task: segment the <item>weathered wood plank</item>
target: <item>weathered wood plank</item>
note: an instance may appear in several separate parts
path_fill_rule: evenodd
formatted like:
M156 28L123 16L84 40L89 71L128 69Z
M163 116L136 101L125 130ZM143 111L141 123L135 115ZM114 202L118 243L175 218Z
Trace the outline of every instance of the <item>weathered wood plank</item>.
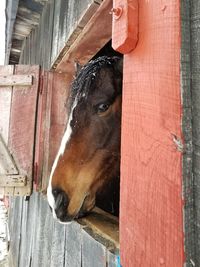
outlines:
M35 190L41 191L42 187L42 179L44 164L45 153L47 153L47 151L45 151L45 138L46 140L48 134L48 130L46 122L45 122L47 110L47 99L48 79L48 74L46 71L42 71L40 75L40 85L38 101L37 118L36 132L35 139L35 147L34 168L34 182Z
M16 187L10 187L6 186L8 187L4 187L4 196L14 196L15 188Z
M83 1L79 0L70 2L66 5L66 1L62 0L59 5L63 7L62 9L58 8L61 15L56 23L58 24L59 30L59 34L57 35L57 39L53 38L52 52L53 50L51 63L52 67L54 69L62 57L78 37L82 31L82 29L91 18L99 7L99 3L95 1L89 0ZM65 20L61 19L65 16Z
M24 201L24 199L23 198L22 206L23 206L22 210L18 211L22 213L22 217L21 234L20 250L19 257L19 266L30 266L30 260L27 261L27 255L29 255L28 250L29 247L31 242L30 235L32 234L33 230L33 228L31 231L27 231L27 224L28 218L32 218L34 215L34 213L28 213L29 205L29 201ZM29 240L28 238L29 236ZM34 209L33 210L34 212Z
M85 231L83 229L82 234L82 266L85 267L106 267L106 250L104 246L99 242L95 240L92 236Z
M26 184L26 176L22 175L0 175L0 187L16 187L25 186Z
M54 229L52 235L52 240L51 253L50 257L51 257L50 263L50 267L60 267L60 266L64 267L65 261L65 256L64 258L65 252L65 230L66 230L65 226L55 221L54 224Z
M200 163L200 74L199 76L200 70L200 0L193 0L188 4L190 7L190 26L191 24L190 31L191 45L190 49L191 55L190 70L189 74L190 74L191 89L192 101L192 140L193 150L192 175L190 178L193 188L193 194L190 192L191 188L189 187L187 188L190 193L194 198L194 202L192 207L195 207L194 214L195 221L194 222L194 234L195 240L190 239L191 242L189 244L193 250L193 266L200 266L200 223L199 225L200 219L200 166L199 161Z
M42 188L45 190L46 186L47 188L49 173L50 175L51 168L60 145L60 144L64 131L66 125L67 117L66 101L69 93L69 89L72 77L69 75L63 73L59 73L51 72L48 77L47 100L46 110L45 131L46 133L44 139L44 159ZM54 88L59 88L59 90L54 90Z
M193 149L192 136L193 132L192 121L192 95L191 80L192 82L191 75L192 71L191 69L193 60L191 60L191 22L190 18L191 14L191 0L185 0L181 2L181 67L180 65L181 73L181 78L182 108L183 112L182 117L182 127L183 131L184 139L183 168L183 185L184 209L184 241L186 261L186 267L195 266L191 263L193 263L198 266L200 262L197 264L195 257L200 253L199 251L196 255L196 246L195 221L196 214L195 207L197 207L194 202L194 178L195 176L192 169L194 165L193 160ZM195 42L196 44L196 37Z
M38 222L39 218L38 213L39 215L40 199L40 195L34 192L33 193L28 201L24 201L23 205L22 224L21 233L21 237L19 261L19 266L25 267L28 266L33 266L31 262L32 262L32 256L33 244L36 237L36 234L38 230ZM37 240L37 245L39 242L39 240Z
M12 92L12 87L6 87L0 89L0 112L1 116L0 117L0 132L6 144L8 143L9 122L10 120L10 111ZM12 75L14 71L14 66L12 65L8 65L6 66L0 66L0 75Z
M9 230L11 234L10 251L9 250L10 255L9 260L9 266L14 267L18 267L19 265L20 244L21 240L22 220L23 204L23 198L19 197L16 197L13 202L12 217L12 224L10 224L10 226Z
M35 39L36 34L34 33L36 33L36 29L33 29L30 34L31 41L30 42L30 49L31 53L30 56L30 63L31 65L36 64L35 60L36 52L36 37Z
M44 25L43 40L41 49L43 50L43 67L46 71L47 70L50 68L51 56L52 43L53 33L54 12L54 0L50 0L45 6L43 10L42 16L41 20L42 20ZM45 49L43 49L43 46L45 46ZM66 17L63 17L63 21L65 18ZM40 62L39 62L40 64L42 63ZM66 4L67 6L67 1ZM41 25L40 26L41 28Z
M34 267L42 266L46 267L50 266L51 262L52 244L52 239L54 228L54 224L55 222L52 217L52 214L48 206L46 201L40 193L39 195L39 201L37 207L37 211L36 224L33 243L31 256L32 260L31 266Z
M59 36L59 30L58 32L59 27L59 23L60 9L61 0L54 0L54 12L53 29L53 33L52 31L53 37L52 36L53 43L51 53L51 61L52 63L57 55L58 50Z
M74 267L78 267L82 266L82 261L81 257L82 251L81 253L82 243L82 230L80 225L75 222L70 223L72 224L66 225L65 244L65 263L64 267L69 267L73 266Z
M6 87L0 89L0 115L1 113L0 120L0 132L6 145L8 144L9 133L10 119L11 102L12 96L12 87ZM14 66L12 65L8 65L6 66L0 66L0 75L12 75L14 72ZM5 194L9 195L13 195L13 188L9 188L5 187L0 189L3 196Z
M114 250L118 250L119 248L119 219L105 212L98 208L95 208L91 214L78 220L81 224L84 224L88 226L92 231L100 236L105 239L107 243L110 243L109 247L113 249Z
M0 75L0 91L2 86L4 87L7 86L31 86L32 84L32 79L33 79L32 75L4 75Z
M3 139L0 132L0 175L3 174L18 174L18 170L10 153Z
M42 177L42 190L44 190L45 191L48 185L48 179L50 172L51 165L50 167L49 164L50 144L50 138L51 118L51 113L52 101L53 87L52 89L53 83L53 74L51 73L49 73L48 77L48 81L46 85L47 94L46 105L45 120L45 128L44 143L43 145L45 153L44 152L43 156Z

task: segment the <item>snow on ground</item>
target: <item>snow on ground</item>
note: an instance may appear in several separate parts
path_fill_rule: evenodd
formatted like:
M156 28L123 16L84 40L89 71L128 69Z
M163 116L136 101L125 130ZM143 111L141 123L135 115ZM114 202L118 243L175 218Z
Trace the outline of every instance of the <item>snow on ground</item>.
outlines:
M7 267L7 259L8 253L7 249L6 234L7 215L7 211L5 207L3 202L1 200L0 202L0 267Z

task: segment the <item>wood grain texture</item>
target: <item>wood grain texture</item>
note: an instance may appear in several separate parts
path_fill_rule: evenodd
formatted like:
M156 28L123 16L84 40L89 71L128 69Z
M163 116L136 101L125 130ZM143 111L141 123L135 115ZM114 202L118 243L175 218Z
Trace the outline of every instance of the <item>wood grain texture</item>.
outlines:
M26 176L20 175L0 175L0 187L22 187L26 185Z
M12 157L0 132L0 175L5 174L18 174L18 170Z
M65 240L65 234L66 230L65 225L63 225L57 222L55 222L54 227L52 238L51 255L51 261L50 266L53 267L58 267L62 266L64 267L65 261L65 256L64 258L65 252L65 245L66 247Z
M48 78L48 72L44 71L41 71L40 77L38 102L37 115L36 133L35 138L35 147L34 168L34 186L35 190L39 190L38 191L42 189L42 179L44 163L44 159L45 155L44 154L48 152L46 151L45 150L44 144L45 142L45 138L48 133L49 128L45 127L47 126L45 122L46 117L47 105L47 98Z
M192 126L192 90L191 81L192 83L191 74L192 69L191 46L192 46L191 39L191 5L191 0L182 0L181 3L181 81L182 103L183 109L182 124L182 128L184 136L184 142L185 142L183 158L183 184L184 206L184 231L185 239L184 241L186 261L186 266L189 267L195 266L193 264L194 262L197 266L196 257L196 243L197 245L195 234L195 215L194 192L195 188L194 187L193 162Z
M200 202L200 143L200 77L199 73L200 67L200 18L199 13L200 15L200 0L195 0L197 1L192 0L190 3L191 26L190 30L191 44L190 52L191 50L191 71L192 75L191 80L192 107L192 125L193 157L193 185L194 205L195 209L194 214L195 214L194 221L195 238L194 242L195 246L195 253L196 257L194 260L195 265L198 266L200 265L200 223L199 225L200 217L200 208L199 210Z
M32 76L30 75L0 75L0 90L1 88L1 87L10 86L28 86L32 85Z
M183 207L182 194L182 154L180 146L183 142L181 127L181 117L182 113L181 106L180 73L180 10L179 1L149 1L141 0L139 6L139 40L137 46L133 52L124 56L123 106L122 117L122 144L121 177L120 230L120 253L122 266L150 266L155 267L159 266L182 267L184 263L183 243L184 239L183 228L183 216L182 211Z
M44 150L45 152L44 157L44 161L42 179L42 189L46 189L48 182L48 178L54 161L59 148L66 124L68 116L67 113L66 102L68 97L70 84L72 79L72 75L70 74L50 72L48 75L47 101L46 105L45 126L45 132L46 132L44 140Z
M7 87L3 88L3 86L0 91L0 132L4 141L7 146L8 144L9 129L10 123L10 113L11 107L12 91L12 87ZM0 66L0 75L12 75L14 72L14 66L10 65L6 65L8 66ZM13 191L11 188L2 187L1 189L0 187L0 193L3 195L8 193L12 195Z
M34 267L78 267L82 266L93 267L101 267L105 266L112 267L118 267L116 257L105 244L101 243L99 237L88 227L83 226L75 222L65 225L59 224L53 217L46 200L40 193L34 192L27 201L24 197L12 197L10 201L9 220L9 229L11 238L10 245L10 263L9 267L25 267L29 266ZM83 230L87 228L87 232Z
M51 253L52 239L54 226L54 222L52 219L52 215L49 208L48 209L47 203L40 195L36 194L35 195L34 197L38 197L38 202L36 208L37 209L36 214L37 214L35 227L34 231L35 231L33 238L32 250L31 254L32 260L32 266L35 267L39 266L43 266L45 267L50 266L51 258Z
M41 66L46 70L48 70L50 68L51 56L53 36L53 32L54 14L55 10L54 9L54 0L49 0L51 1L48 1L43 10L41 21L42 24L43 22L43 34L41 38L41 40L43 39L46 45L46 49L45 49L42 48L43 44L43 42L39 42L41 43L40 49L44 52L43 53L42 61L40 58ZM65 19L63 16L63 20ZM37 51L34 52L37 53Z
M21 240L20 245L19 262L19 266L30 266L31 259L30 256L30 250L32 243L33 228L34 218L34 213L30 214L30 218L28 215L29 215L29 209L33 209L34 212L34 207L30 204L32 204L32 201L23 201L22 204L22 212L23 210L22 216L23 216L21 228ZM29 240L29 242L26 241Z
M39 72L39 66L31 66L19 65L15 67L15 74L22 74L31 75L34 77L33 81L33 85L29 88L25 87L21 87L16 90L14 86L13 92L11 109L11 113L9 135L9 149L12 154L21 174L27 175L27 184L25 188L17 189L15 194L21 194L23 195L30 194L32 186L33 157L34 155L34 144L35 128L36 112L38 92Z
M9 254L9 266L12 267L18 267L19 265L20 246L21 238L21 233L23 205L23 199L19 197L16 197L14 203L13 201L12 214L12 224L10 224L10 228L11 238Z
M98 208L95 208L89 215L78 220L81 224L88 225L86 226L91 228L94 233L98 234L102 239L104 238L107 242L111 243L109 245L110 250L112 248L113 252L119 249L119 221L116 217L109 214Z
M83 243L82 236L82 229L80 225L74 222L71 224L66 226L65 246L65 263L64 267L72 267L70 266L77 267L82 266L82 241Z
M1 113L0 120L0 132L6 144L8 143L9 122L10 118L10 111L12 92L12 87L6 87L0 89L0 115ZM12 65L8 65L6 66L0 66L0 75L12 75L14 72L14 66Z
M67 2L64 0L60 0L55 2L54 23L53 31L52 52L51 64L54 69L60 60L60 55L65 54L68 49L78 37L82 30L82 29L92 16L98 8L100 4L95 1L91 0L87 0L83 1L82 0L78 0L71 2Z
M109 13L112 7L112 0L103 1L100 6L92 17L85 26L75 41L70 43L70 46L65 47L61 56L60 60L56 62L56 71L62 71L66 70L70 71L74 71L74 60L78 61L80 64L84 64L94 56L111 38L111 34L112 30L111 28L112 22L112 18Z
M101 246L101 244L97 241L90 235L85 231L82 231L82 266L85 267L106 267L106 252L105 248Z

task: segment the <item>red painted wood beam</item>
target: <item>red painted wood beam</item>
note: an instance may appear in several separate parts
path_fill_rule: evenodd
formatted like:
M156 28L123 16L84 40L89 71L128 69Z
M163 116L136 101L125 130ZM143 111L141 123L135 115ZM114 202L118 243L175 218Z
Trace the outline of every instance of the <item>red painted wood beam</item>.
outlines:
M120 247L121 263L123 267L142 266L153 266L182 267L184 263L183 209L182 188L182 148L183 140L181 128L181 115L182 117L180 74L180 4L178 0L139 0L138 40L135 49L131 52L124 55L123 107L122 109L121 178L120 228ZM121 33L118 33L113 38Z

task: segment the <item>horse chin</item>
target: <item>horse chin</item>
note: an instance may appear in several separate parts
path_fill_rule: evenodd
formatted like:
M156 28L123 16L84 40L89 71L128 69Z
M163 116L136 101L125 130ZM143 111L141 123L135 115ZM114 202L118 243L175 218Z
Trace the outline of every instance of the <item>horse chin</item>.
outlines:
M94 197L88 196L86 196L81 207L79 211L75 217L74 219L79 219L85 217L91 212L95 205L95 197L93 196Z

